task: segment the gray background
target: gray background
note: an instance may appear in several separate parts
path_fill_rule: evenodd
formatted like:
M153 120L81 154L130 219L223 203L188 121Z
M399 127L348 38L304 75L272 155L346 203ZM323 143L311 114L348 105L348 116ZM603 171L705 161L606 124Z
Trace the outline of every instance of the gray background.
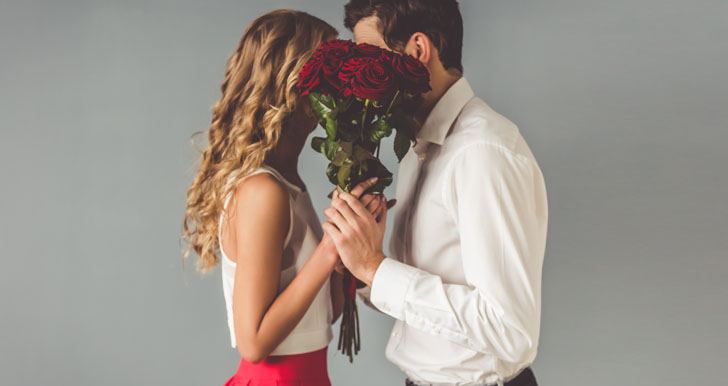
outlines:
M185 192L194 170L195 153L188 142L192 133L206 128L227 58L248 22L266 10L286 6L306 10L342 29L343 1L1 1L0 6L0 243L0 385L221 385L234 371L238 358L228 341L219 271L201 279L189 265L182 271L178 242ZM547 180L551 215L544 275L542 337L535 369L542 385L639 385L724 384L722 370L728 358L726 260L728 245L728 155L724 148L728 139L728 3L724 1L624 0L478 1L462 1L466 33L464 62L467 76L480 96L518 124L539 160ZM335 385L401 385L402 375L382 357L390 322L386 316L364 311L363 350L352 367L331 348L331 373ZM320 211L326 203L322 159L307 150L301 160L301 170Z

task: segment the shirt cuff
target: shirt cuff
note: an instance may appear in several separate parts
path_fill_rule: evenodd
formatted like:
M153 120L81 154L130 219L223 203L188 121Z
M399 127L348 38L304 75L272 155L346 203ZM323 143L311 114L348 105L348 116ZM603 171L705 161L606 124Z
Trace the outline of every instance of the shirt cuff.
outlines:
M383 312L397 319L404 320L404 310L405 302L410 285L418 273L416 268L410 266L402 263L391 258L385 258L380 264L376 271L372 280L370 299L371 303L377 308Z

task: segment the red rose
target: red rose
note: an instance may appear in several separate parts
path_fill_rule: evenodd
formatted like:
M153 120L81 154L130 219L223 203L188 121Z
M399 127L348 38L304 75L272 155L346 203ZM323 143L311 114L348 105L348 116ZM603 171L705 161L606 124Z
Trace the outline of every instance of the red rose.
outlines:
M297 83L296 85L302 97L312 92L317 91L316 89L321 83L321 77L323 66L322 55L317 51L304 65L299 73Z
M377 46L366 43L356 44L355 51L355 55L361 57L368 57L376 59L386 57L388 51Z
M339 78L346 87L343 91L344 96L352 94L358 98L382 101L394 93L395 75L389 63L369 57L353 57L346 61L343 65L339 74Z
M420 61L406 54L392 54L390 62L396 74L400 77L400 81L403 88L407 93L416 94L420 94L431 90L429 83L430 79L428 70Z
M350 41L337 39L324 42L318 50L322 56L324 76L328 84L332 88L334 92L341 92L343 86L338 76L339 71L344 63L354 52L354 43Z
M356 45L352 41L348 40L337 39L334 39L323 42L317 50L321 52L325 55L329 55L329 52L341 50L343 51L350 52Z
M365 63L374 60L374 59L367 57L353 57L344 62L338 74L339 81L343 85L342 92L345 96L351 95L351 90L349 86L353 77Z

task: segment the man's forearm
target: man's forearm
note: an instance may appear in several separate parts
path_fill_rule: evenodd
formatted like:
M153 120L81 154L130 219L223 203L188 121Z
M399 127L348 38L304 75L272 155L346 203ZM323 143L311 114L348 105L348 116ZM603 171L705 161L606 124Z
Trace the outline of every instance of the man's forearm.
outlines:
M506 361L517 362L527 356L535 345L538 337L538 323L528 323L539 319L534 316L538 311L533 303L529 302L507 307L505 301L498 302L478 289L468 285L452 284L444 284L440 277L391 259L384 259L374 277L371 293L371 302L377 308L412 327L441 337L455 343L476 351L490 353Z

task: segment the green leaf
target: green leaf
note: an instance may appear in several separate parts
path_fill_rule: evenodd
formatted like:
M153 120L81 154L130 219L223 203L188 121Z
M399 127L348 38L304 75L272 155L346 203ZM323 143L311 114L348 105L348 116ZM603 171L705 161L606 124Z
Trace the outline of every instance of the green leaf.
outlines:
M338 142L328 137L321 145L322 152L328 160L332 161L335 157L340 146Z
M375 193L379 194L383 192L385 188L393 183L393 174L383 165L379 159L373 158L365 161L365 165L361 165L366 169L366 172L356 183L375 176L379 178L378 179L374 186L368 189L365 193Z
M320 101L327 107L331 110L334 110L336 107L335 99L332 96L323 94L317 94Z
M319 137L313 137L311 141L311 146L313 150L319 153L323 153L322 145L323 145L326 139L327 138Z
M402 160L409 150L411 145L411 141L403 131L397 130L394 141L394 150L395 154L401 163Z
M330 163L327 167L326 173L327 177L329 180L333 185L337 185L338 184L338 180L337 178L339 170L338 166L337 166L332 163Z
M392 114L391 119L392 125L396 128L396 133L394 143L394 151L399 161L401 161L408 151L411 145L414 141L415 136L419 127L412 117L404 113L399 109Z
M350 163L352 156L352 149L353 145L352 142L342 141L337 142L337 147L334 155L331 161L333 163L337 166L342 166L348 159Z
M337 112L333 105L333 99L329 96L316 93L308 94L310 104L321 125L322 125L326 132L328 138L333 139L336 137L337 125L336 118Z
M384 115L379 117L374 123L369 134L370 140L375 143L379 142L382 139L391 135L392 131L392 127L388 121L389 117L388 115Z
M374 158L373 154L366 149L361 146L357 145L355 145L353 151L352 157L355 161L359 162L363 162L369 159Z
M405 136L413 141L419 128L419 125L410 115L405 113L401 110L397 110L391 114L390 121L391 125L398 131L402 131Z
M338 186L347 191L349 190L347 185L347 181L349 178L352 166L352 162L346 162L340 167L338 171L337 178Z
M340 102L337 109L339 111L344 111L348 110L352 103L353 97L351 96L349 96L340 101Z
M353 153L353 142L349 141L342 141L340 144L342 150L348 155L354 154Z
M331 161L333 164L340 167L341 166L348 160L349 160L349 155L345 152L343 150L339 149L336 153L334 158Z

